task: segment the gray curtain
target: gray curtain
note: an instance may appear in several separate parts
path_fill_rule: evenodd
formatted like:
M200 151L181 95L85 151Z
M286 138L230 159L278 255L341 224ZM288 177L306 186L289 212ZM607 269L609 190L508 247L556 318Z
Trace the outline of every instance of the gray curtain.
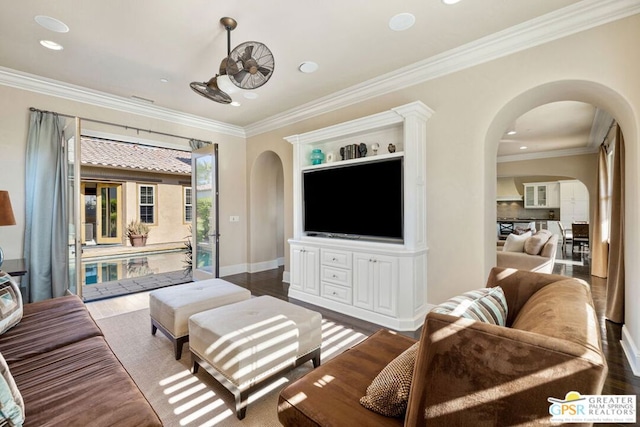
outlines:
M201 148L210 143L208 142L203 141L194 139L190 139L189 142L191 149L194 150Z
M617 323L624 323L624 303L625 285L624 262L624 240L625 184L624 180L625 170L625 156L624 139L619 126L616 127L615 148L613 163L613 167L611 207L611 219L608 276L607 282L606 309L605 315L607 319Z
M64 120L54 113L38 111L31 111L26 153L26 221L24 257L28 267L28 274L24 277L30 302L43 300L64 295L69 284L68 265L68 226L66 168L66 159L63 149L64 133Z
M607 169L607 154L604 142L600 147L598 159L596 205L596 209L592 220L591 255L592 259L591 270L592 275L603 278L607 278L608 268L608 243L607 238L609 230L608 205L609 205L609 189L608 185L609 179Z

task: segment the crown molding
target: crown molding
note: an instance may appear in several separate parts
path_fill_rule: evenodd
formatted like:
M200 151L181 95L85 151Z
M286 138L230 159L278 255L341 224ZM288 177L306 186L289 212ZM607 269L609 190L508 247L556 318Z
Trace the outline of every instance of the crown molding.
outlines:
M403 68L356 85L247 126L245 130L248 137L253 136L304 120L411 86L518 52L617 20L640 13L640 3L636 0L584 0L577 3L479 39Z
M593 154L598 152L598 147L581 147L581 148L557 150L524 154L502 156L498 156L496 162L501 163L541 159L571 156Z
M3 67L0 67L0 84L24 90L115 110L187 126L238 137L245 138L246 134L242 127L228 124L145 103L141 104L133 100L82 87Z

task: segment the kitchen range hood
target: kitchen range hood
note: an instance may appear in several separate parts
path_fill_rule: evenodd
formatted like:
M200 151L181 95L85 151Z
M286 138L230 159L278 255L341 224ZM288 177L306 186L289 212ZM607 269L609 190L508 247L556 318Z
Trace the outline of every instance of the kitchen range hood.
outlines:
M496 193L498 202L505 201L523 201L523 196L516 187L515 183L514 178L497 178L497 189Z

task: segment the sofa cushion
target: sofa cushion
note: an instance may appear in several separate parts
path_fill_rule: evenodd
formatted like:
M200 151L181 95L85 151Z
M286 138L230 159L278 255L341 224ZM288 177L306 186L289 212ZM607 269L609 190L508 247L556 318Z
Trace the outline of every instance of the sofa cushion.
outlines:
M551 231L545 230L539 230L538 232L527 239L524 243L524 252L530 255L539 255L543 247L547 242L552 235Z
M0 334L1 334L19 323L22 317L23 313L22 297L18 286L10 275L0 271Z
M360 403L366 408L386 416L393 417L401 417L405 415L411 383L419 342L417 342L410 347L385 366L375 378L367 389L366 394L360 399Z
M432 311L436 313L448 314L454 316L461 317L496 325L505 326L508 310L504 293L501 287L497 286L490 288L483 288L476 290L466 292L461 295L452 298L436 307Z
M523 252L524 248L525 241L532 235L530 231L520 235L512 234L508 235L503 247L503 251L510 252Z
M577 344L586 349L581 356L586 359L590 359L596 363L601 362L600 341L598 333L597 316L591 298L588 286L574 279L566 279L548 285L534 293L521 308L513 324L511 329L523 330Z

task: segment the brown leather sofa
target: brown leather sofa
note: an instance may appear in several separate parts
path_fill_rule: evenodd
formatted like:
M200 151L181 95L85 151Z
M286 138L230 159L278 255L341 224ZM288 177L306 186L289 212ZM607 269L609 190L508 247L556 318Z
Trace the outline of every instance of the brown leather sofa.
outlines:
M123 426L138 427L163 425L156 413L123 366L110 349L101 331L78 296L67 296L24 305L22 318L18 324L0 336L0 353L4 356L11 374L24 401L25 411L25 426Z
M479 426L530 425L550 422L548 397L563 399L568 391L577 391L582 394L600 394L607 374L607 365L601 346L598 322L588 285L583 281L562 276L507 269L493 268L486 286L501 286L504 290L509 310L506 327L493 325L443 314L429 313L424 321L405 418L388 418L366 409L358 403L374 377L392 360L416 341L411 338L385 330L377 332L361 343L330 360L287 387L280 393L278 408L280 422L286 426L345 426L354 425L381 426L406 425Z

